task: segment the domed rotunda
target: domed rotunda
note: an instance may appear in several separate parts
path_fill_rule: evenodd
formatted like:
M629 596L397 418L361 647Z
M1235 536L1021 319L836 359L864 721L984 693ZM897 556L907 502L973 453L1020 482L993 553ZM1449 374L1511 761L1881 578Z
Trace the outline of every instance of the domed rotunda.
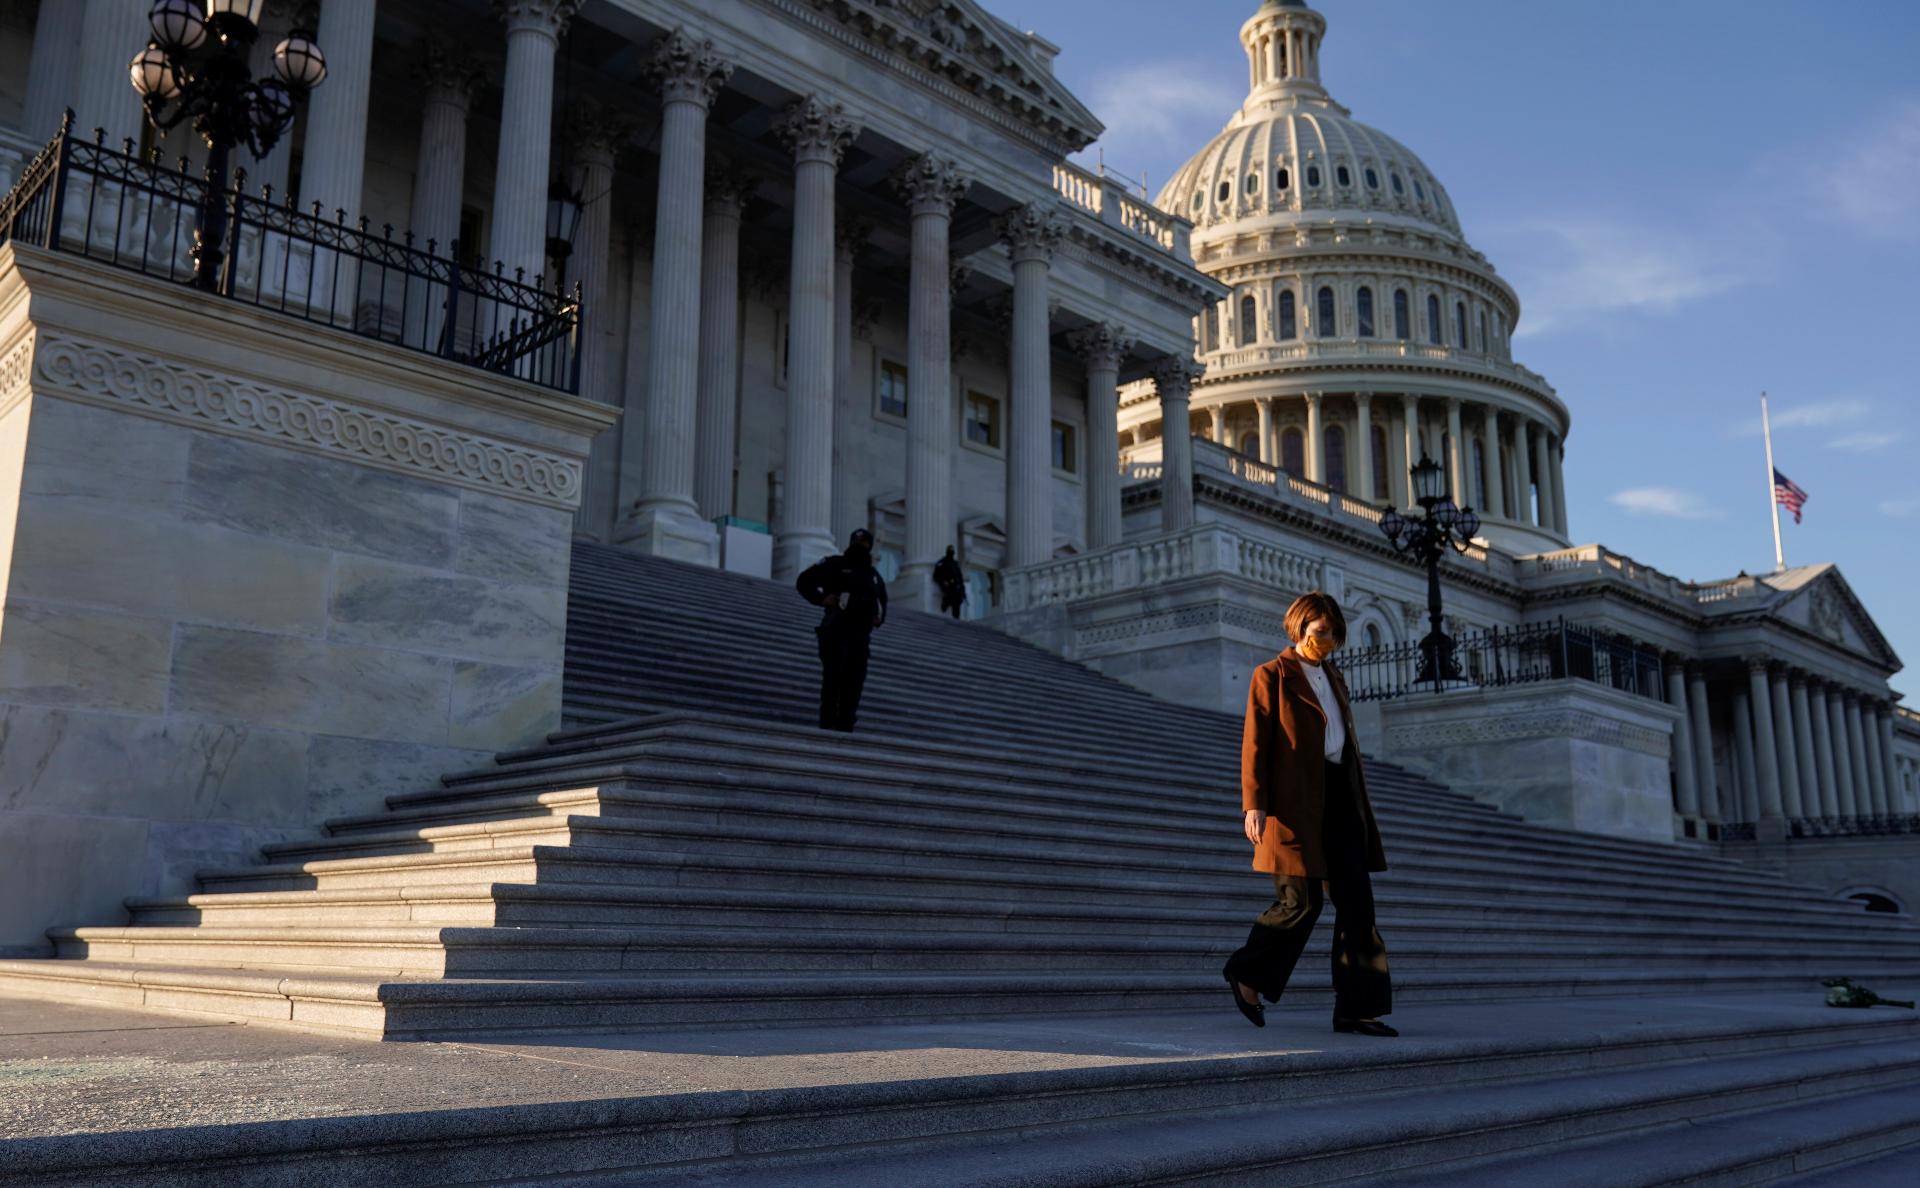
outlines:
M1418 157L1390 137L1352 119L1321 85L1319 55L1327 20L1298 0L1267 0L1239 32L1250 68L1250 93L1223 131L1179 170L1156 198L1159 208L1193 220L1192 251L1197 266L1232 292L1195 321L1203 375L1192 393L1193 432L1305 482L1377 504L1408 505L1409 466L1425 455L1446 466L1455 500L1481 512L1487 538L1509 552L1527 555L1569 543L1560 464L1569 414L1545 379L1511 360L1511 335L1521 313L1517 294L1467 242L1446 189ZM1122 443L1129 454L1158 447L1158 408L1144 391L1126 393L1121 412Z

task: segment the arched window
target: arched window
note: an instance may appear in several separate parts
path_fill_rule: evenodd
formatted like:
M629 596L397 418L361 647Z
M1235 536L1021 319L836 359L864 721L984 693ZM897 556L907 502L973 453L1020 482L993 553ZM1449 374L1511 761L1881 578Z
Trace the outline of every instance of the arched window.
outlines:
M1281 433L1281 467L1290 474L1297 477L1305 477L1304 458L1304 433L1297 427L1289 427Z
M1296 296L1291 289L1282 289L1277 298L1277 337L1281 340L1291 340L1297 338Z
M1256 173L1251 173L1246 177L1244 185L1246 194L1250 195L1254 195L1259 192L1260 184L1260 175Z
M1376 172L1373 168L1369 167L1364 172L1367 188L1378 190L1379 186L1378 176Z
M1465 350L1468 346L1468 321L1465 303L1456 303L1457 342L1460 348Z
M1218 202L1224 204L1230 202L1231 198L1231 182L1223 180L1218 184Z
M1370 649L1380 648L1383 644L1382 633L1377 625L1369 623L1364 626L1363 638L1366 647Z
M1258 458L1261 452L1258 432L1247 432L1242 435L1239 445L1239 452L1248 456Z
M1405 290L1396 290L1394 296L1394 332L1396 338L1403 341L1409 339L1410 308L1408 295Z
M1193 203L1193 207L1195 211L1199 211L1204 208L1205 201L1203 189L1195 192Z
M1208 351L1218 351L1220 341L1220 312L1218 304L1208 305L1204 320L1204 349Z
M1395 194L1404 195L1405 191L1401 177L1396 171L1390 174L1390 180L1392 188Z
M1317 336L1323 338L1336 337L1336 320L1334 295L1332 288L1323 286L1318 290L1316 315L1317 323Z
M1473 461L1475 501L1473 506L1484 512L1488 507L1486 479L1485 454L1483 444L1479 439L1475 439L1473 445Z
M1324 485L1343 493L1347 490L1346 472L1347 466L1345 433L1343 426L1331 425L1324 429L1325 460L1326 472Z
M1245 294L1240 302L1239 345L1244 346L1253 344L1257 339L1257 305L1255 297L1251 294Z
M1337 184L1343 187L1347 187L1351 186L1351 176L1348 169L1345 165L1341 165L1336 168L1336 178Z
M1417 198L1422 202L1426 202L1426 195L1420 179L1416 176L1413 180L1414 190Z
M1306 184L1310 187L1319 187L1322 183L1322 177L1320 169L1316 164L1308 167L1306 174L1307 181Z
M1284 191L1290 188L1290 176L1289 171L1285 168L1281 168L1276 171L1275 184L1277 190Z
M1479 348L1483 353L1487 351L1488 344L1487 335L1487 321L1485 312L1481 311L1478 316L1478 326Z
M1373 499L1384 500L1391 498L1389 481L1390 459L1387 430L1383 425L1373 424L1371 428L1370 443L1373 465Z
M1437 296L1430 294L1427 298L1427 310L1428 334L1430 342L1434 344L1442 344L1444 340L1440 316L1440 306Z

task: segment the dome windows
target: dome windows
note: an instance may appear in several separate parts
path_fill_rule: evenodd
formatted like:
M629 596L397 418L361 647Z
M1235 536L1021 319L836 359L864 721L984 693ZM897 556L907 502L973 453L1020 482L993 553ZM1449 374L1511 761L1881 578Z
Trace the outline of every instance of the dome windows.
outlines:
M1239 306L1238 342L1242 347L1252 345L1256 342L1258 326L1256 298L1250 293L1242 297Z
M1432 344L1441 345L1444 341L1444 331L1441 323L1440 304L1437 296L1429 294L1426 303L1427 326L1429 340Z
M1426 202L1427 198L1424 188L1420 179L1417 176L1413 178L1413 186L1416 197L1421 201Z
M1203 190L1200 190L1195 193L1193 201L1193 209L1197 212L1203 209L1205 204L1205 194Z
M1350 170L1344 165L1336 166L1336 180L1338 185L1342 187L1350 187L1352 184Z
M1217 201L1221 204L1225 204L1230 203L1232 196L1232 189L1231 182L1227 180L1222 180L1218 186L1218 190Z
M1367 188L1375 190L1379 189L1378 173L1370 167L1364 170L1364 176Z
M1295 477L1305 477L1304 454L1304 433L1297 427L1287 427L1281 435L1281 468Z
M1457 341L1460 348L1464 350L1468 348L1468 321L1466 308L1464 303L1456 303L1456 310Z
M1316 310L1317 334L1319 338L1332 338L1336 336L1336 323L1335 300L1332 288L1324 286L1318 290Z
M1322 183L1322 177L1320 168L1316 165L1311 165L1307 168L1306 175L1306 184L1310 187L1318 188Z
M1403 289L1395 290L1393 298L1394 332L1395 338L1405 342L1409 337L1410 310L1408 293Z
M1389 173L1391 186L1394 193L1398 195L1405 195L1405 189L1400 175L1396 172Z
M1281 168L1276 171L1275 180L1275 187L1277 191L1285 191L1290 188L1290 175L1288 169Z
M1250 196L1259 194L1261 177L1258 173L1250 173L1246 178L1244 184L1245 193Z
M1371 287L1363 286L1358 289L1357 298L1357 335L1361 337L1375 337L1374 296Z
M1279 291L1277 299L1277 337L1281 340L1294 340L1297 335L1296 296L1290 288Z

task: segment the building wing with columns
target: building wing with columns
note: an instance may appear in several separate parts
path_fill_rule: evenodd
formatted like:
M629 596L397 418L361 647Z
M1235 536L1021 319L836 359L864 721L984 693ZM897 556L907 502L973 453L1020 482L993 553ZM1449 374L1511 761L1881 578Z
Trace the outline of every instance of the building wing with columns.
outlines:
M265 0L254 66L294 27L312 29L330 67L288 138L248 168L247 191L422 252L424 273L479 256L496 277L579 291L576 380L530 383L385 289L244 304L176 285L118 247L149 220L6 246L1 332L13 547L0 649L1 779L97 790L91 800L8 801L6 852L44 858L46 909L23 902L19 918L77 917L371 804L372 788L483 761L557 728L570 538L783 578L870 527L899 605L929 607L931 566L955 545L970 579L969 614L1172 699L1237 711L1251 670L1286 644L1281 615L1298 593L1326 588L1349 607L1354 649L1381 658L1361 716L1370 748L1538 820L1626 836L1752 847L1787 865L1838 847L1827 880L1906 904L1920 895L1845 847L1911 833L1920 733L1885 683L1900 663L1831 566L1703 584L1678 581L1572 535L1561 469L1572 418L1545 380L1511 360L1520 298L1468 244L1444 187L1407 148L1348 117L1318 78L1325 18L1300 3L1268 0L1241 29L1250 71L1247 103L1154 200L1067 162L1102 126L1051 73L1056 47L965 0L324 0L316 7ZM30 68L0 111L0 174L26 187L67 107L127 172L190 188L206 154L184 127L159 135L144 124L125 63L147 41L146 0L84 0L0 29L0 47ZM1451 630L1478 643L1471 687L1420 697L1395 684L1391 669L1421 630L1426 578L1377 531L1423 454L1444 465L1456 500L1481 510L1484 536L1443 568ZM562 191L581 209L570 239L548 222ZM1512 678L1502 647L1559 657ZM308 278L344 275L314 248Z

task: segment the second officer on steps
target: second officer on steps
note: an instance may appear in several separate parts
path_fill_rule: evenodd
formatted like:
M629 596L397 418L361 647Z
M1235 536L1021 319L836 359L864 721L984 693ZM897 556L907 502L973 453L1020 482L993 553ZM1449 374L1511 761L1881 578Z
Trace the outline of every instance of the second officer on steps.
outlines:
M853 729L867 670L871 632L885 621L887 602L886 584L872 564L873 534L865 529L857 529L842 554L825 557L800 575L795 585L803 597L826 612L815 629L822 669L819 727L847 732Z

